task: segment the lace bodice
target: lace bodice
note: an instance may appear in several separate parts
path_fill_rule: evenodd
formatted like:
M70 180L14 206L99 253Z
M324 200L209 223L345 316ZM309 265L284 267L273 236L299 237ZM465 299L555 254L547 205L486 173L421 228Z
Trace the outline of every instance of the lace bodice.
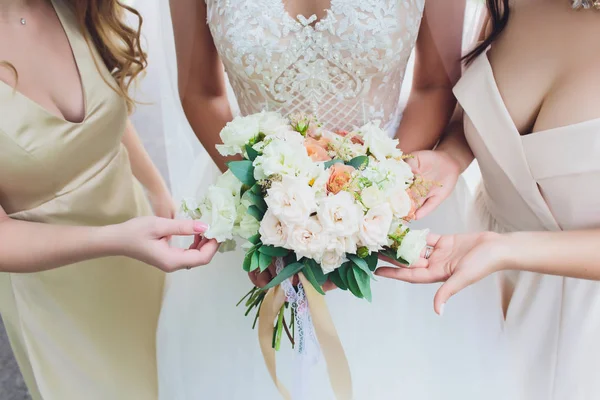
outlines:
M284 6L283 0L206 0L208 21L212 36L228 75L242 114L249 114L264 110L277 111L287 114L299 112L312 113L330 128L349 129L372 120L381 120L386 129L394 131L399 122L401 111L399 106L401 86L407 63L415 43L424 7L424 0L331 0L331 5L322 19L318 21L316 16L291 18Z

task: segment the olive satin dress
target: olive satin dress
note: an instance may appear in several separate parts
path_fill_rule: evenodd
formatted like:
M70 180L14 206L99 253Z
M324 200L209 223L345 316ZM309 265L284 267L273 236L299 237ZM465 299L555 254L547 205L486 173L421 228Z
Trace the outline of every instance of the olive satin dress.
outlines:
M48 271L28 274L0 273L0 310L17 360L33 398L48 400L144 400L158 398L155 343L156 328L161 304L164 274L148 265L123 257L110 257L83 262ZM121 141L128 117L125 102L105 81L114 82L95 51L90 49L71 12L60 0L55 0L53 4L69 40L79 70L84 91L86 113L82 123L72 123L53 115L5 83L0 82L0 203L12 219L50 224L99 226L123 222L134 217L152 214L141 187L133 177L127 152Z

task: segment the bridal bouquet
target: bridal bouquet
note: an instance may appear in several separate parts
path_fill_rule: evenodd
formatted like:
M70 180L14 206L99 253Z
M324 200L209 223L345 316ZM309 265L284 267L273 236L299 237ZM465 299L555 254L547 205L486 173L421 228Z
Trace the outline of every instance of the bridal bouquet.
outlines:
M286 118L277 113L263 112L234 119L221 132L222 145L216 147L223 156L241 155L243 160L228 162L228 169L199 201L184 201L183 208L191 218L201 219L210 225L204 236L224 243L222 247L227 248L236 235L244 240L245 256L242 269L249 272L276 267L276 277L263 289L253 288L246 296L247 316L253 309L262 310L268 289L284 286L285 300L271 321L272 334L271 347L277 350L284 330L294 345L293 328L302 323L300 313L304 315L304 325L312 325L307 316L304 291L307 284L323 295L322 285L329 280L342 290L347 290L357 297L372 300L371 283L380 253L409 265L417 260L426 244L427 231L410 230L405 224L415 211L415 204L410 194L415 185L423 184L422 180L414 176L395 140L388 137L375 121L351 132L327 130L311 116L297 115ZM300 284L291 284L295 275L300 276ZM288 308L291 315L287 324L284 315Z
M223 156L242 154L244 160L230 162L226 171L200 202L184 201L183 208L192 218L201 219L210 225L205 237L228 243L236 236L245 240L246 255L243 264L244 271L266 270L278 258L283 259L283 267L266 289L272 287L301 272L319 293L323 293L321 287L327 279L343 290L348 290L357 297L371 300L371 284L379 252L409 265L417 260L426 244L427 231L409 230L404 223L412 217L415 206L410 194L411 187L418 182L395 140L390 138L374 121L352 132L326 130L311 116L297 115L286 118L277 113L263 112L234 119L221 132L222 145L216 147ZM248 294L252 299L248 306L259 307L262 290L255 290Z

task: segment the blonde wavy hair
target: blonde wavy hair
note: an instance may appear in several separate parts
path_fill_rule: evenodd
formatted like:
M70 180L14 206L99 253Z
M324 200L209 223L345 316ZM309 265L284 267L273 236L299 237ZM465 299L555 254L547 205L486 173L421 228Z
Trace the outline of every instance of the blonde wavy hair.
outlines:
M114 82L105 82L126 101L128 112L132 111L136 102L129 93L131 86L147 67L147 56L141 45L141 30L143 19L137 10L117 0L65 0L73 11L78 22L80 29L85 36L88 46L96 49L102 61L114 78ZM128 11L137 18L137 24L133 27L125 24L125 15ZM0 61L0 64L12 70L18 82L18 72L13 65L5 61ZM94 61L98 69L98 61L94 56Z

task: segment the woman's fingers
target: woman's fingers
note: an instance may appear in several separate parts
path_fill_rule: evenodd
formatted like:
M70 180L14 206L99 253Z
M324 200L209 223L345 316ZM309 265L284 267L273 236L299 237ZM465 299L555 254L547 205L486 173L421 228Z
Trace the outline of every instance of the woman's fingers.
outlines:
M415 214L415 220L418 220L428 215L440 205L444 199L439 195L434 194L426 199L422 205L418 208Z
M444 279L436 273L428 268L404 268L382 267L376 270L375 275L398 280L399 280L411 283L421 283L419 284L439 282Z

